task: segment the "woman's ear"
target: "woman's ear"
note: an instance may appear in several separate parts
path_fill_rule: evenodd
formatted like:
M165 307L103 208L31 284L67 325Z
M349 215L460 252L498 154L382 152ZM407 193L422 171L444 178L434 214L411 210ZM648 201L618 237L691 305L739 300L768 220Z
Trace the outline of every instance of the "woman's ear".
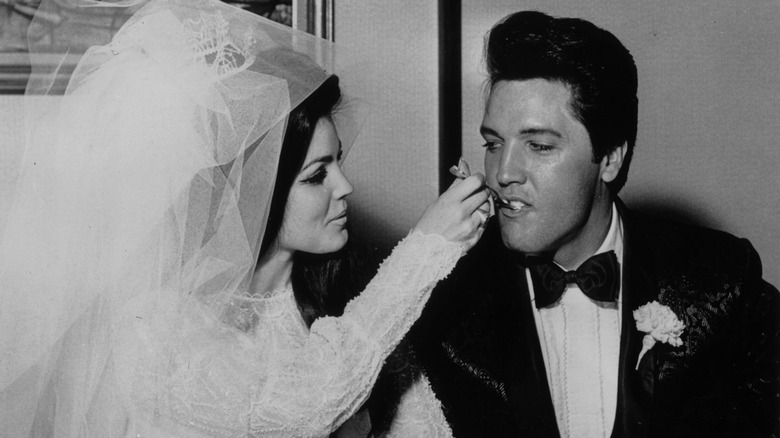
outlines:
M600 165L601 169L601 179L606 183L612 182L618 175L623 164L627 149L627 143L624 142L622 145L617 147L603 157Z

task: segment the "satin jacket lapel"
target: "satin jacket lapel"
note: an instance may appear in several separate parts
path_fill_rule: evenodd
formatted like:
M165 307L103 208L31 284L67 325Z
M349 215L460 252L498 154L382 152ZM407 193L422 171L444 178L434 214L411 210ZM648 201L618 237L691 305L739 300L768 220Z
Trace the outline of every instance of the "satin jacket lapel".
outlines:
M517 418L520 431L536 437L559 437L559 433L540 344L529 296L524 267L513 261L510 266L506 266L507 271L512 273L511 285L506 306L499 314L512 315L508 329L517 336L517 341L510 350L510 369L506 369L510 402Z
M619 213L623 222L624 242L622 292L622 321L618 386L617 412L612 437L644 437L648 435L654 400L654 389L657 374L655 368L657 349L652 349L644 355L637 370L637 359L642 348L643 333L636 329L633 311L640 306L658 299L659 291L652 248L633 217L624 205L618 199L617 204Z

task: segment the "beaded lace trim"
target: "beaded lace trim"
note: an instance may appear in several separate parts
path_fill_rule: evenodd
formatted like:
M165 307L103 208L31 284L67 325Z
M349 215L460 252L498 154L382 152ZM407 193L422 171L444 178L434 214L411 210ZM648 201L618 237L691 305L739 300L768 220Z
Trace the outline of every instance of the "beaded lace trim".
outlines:
M289 303L295 303L294 294L292 286L288 286L269 293L263 296L257 295L251 295L247 293L238 295L233 298L226 316L226 322L232 326L237 328L243 332L249 332L255 329L261 319L277 319L285 316L287 308L290 307ZM294 304L291 308L295 309Z

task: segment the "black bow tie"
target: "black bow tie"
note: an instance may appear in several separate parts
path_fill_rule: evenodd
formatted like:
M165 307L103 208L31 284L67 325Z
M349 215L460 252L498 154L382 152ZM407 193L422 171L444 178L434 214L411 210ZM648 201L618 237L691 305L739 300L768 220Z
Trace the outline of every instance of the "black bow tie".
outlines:
M614 251L594 255L587 260L575 271L565 271L552 262L543 262L529 266L533 282L536 308L543 308L555 303L560 297L568 284L576 284L586 296L594 300L602 302L616 302L619 292L619 264Z

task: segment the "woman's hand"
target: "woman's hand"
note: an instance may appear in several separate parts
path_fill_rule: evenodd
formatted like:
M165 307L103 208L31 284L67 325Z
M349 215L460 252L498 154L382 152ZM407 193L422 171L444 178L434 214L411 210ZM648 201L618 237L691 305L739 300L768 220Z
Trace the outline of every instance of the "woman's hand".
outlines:
M479 173L462 179L456 179L446 192L428 206L412 231L419 231L425 234L439 234L449 241L461 243L466 251L471 249L480 238L484 229L484 224L490 213L490 208L487 191L484 187L485 177Z

